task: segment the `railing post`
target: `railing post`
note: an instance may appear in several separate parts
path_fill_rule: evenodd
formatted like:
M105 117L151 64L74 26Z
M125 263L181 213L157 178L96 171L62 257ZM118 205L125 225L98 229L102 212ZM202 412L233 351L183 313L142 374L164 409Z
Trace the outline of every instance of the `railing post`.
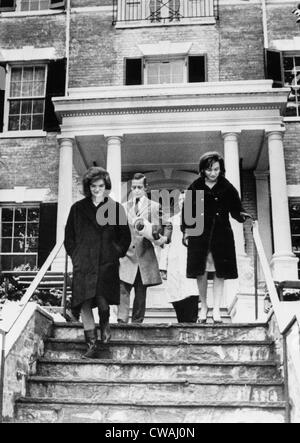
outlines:
M62 303L63 311L63 315L65 319L66 317L66 310L67 310L66 306L67 296L67 288L68 270L68 256L66 252L65 257L65 266L64 275L63 292Z
M286 404L285 411L285 420L286 424L290 424L291 422L291 409L290 405L289 386L289 379L288 360L287 339L287 334L285 331L283 334L283 358L284 382L284 386L285 406Z
M254 275L255 293L255 320L258 320L259 313L258 298L258 254L255 242L253 240L254 248Z
M0 330L1 342L1 352L0 373L0 423L4 422L3 421L3 413L4 393L4 384L5 364L5 343L6 335L5 331Z

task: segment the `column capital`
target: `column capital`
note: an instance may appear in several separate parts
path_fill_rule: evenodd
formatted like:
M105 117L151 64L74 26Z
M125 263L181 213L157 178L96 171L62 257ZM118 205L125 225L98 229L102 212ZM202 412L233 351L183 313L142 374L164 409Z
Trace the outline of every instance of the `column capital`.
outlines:
M282 132L281 130L268 131L266 132L266 136L268 140L277 140L282 141L285 130L283 128Z
M122 142L124 139L124 134L118 133L120 134L104 134L105 141L108 142L112 140L116 140L120 142Z
M75 137L73 136L67 136L59 135L58 137L57 135L57 140L60 146L64 143L68 143L73 146L75 141Z
M230 139L234 141L239 140L239 138L241 134L241 130L236 130L238 131L223 131L221 132L223 140L230 140Z

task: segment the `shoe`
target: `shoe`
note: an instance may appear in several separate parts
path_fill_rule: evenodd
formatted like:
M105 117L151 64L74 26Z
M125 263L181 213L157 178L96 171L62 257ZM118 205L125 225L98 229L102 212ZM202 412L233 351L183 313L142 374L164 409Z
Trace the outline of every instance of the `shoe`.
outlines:
M198 321L199 324L206 324L207 320L208 310L208 308L204 309L205 308L201 308L200 315Z
M214 324L222 324L223 322L221 318L220 310L219 309L217 310L213 310L213 314L212 315Z
M86 353L81 357L84 359L98 359L99 357L98 349L97 344L97 329L95 328L96 329L85 331L84 332L86 341L88 349Z
M111 339L111 332L109 322L109 310L107 311L102 311L99 315L100 330L101 336L101 342L105 344L109 342Z

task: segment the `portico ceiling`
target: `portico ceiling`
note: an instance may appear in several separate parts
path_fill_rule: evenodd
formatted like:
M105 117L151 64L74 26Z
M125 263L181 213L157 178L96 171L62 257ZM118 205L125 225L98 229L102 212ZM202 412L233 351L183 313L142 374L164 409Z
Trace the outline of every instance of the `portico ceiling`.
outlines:
M158 169L171 168L178 170L188 170L192 171L197 170L200 156L205 152L215 150L223 154L223 139L220 132L202 132L198 133L186 133L176 134L172 133L156 134L133 134L124 136L122 144L122 168L123 172L128 172L140 170L145 171L154 171ZM76 136L75 163L76 168L80 173L84 172L85 168L94 164L105 167L107 154L107 144L104 136ZM243 169L255 169L264 139L264 131L243 131L240 136L240 156L242 160Z

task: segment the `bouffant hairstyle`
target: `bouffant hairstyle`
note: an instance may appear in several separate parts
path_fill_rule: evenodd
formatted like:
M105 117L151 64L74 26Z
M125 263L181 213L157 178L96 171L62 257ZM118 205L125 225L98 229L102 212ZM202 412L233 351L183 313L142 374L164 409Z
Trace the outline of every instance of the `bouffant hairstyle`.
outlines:
M220 168L221 172L220 175L223 176L225 175L225 165L223 157L217 152L213 151L212 152L208 152L202 156L201 157L199 161L199 173L202 178L206 177L205 176L205 172L206 170L211 168L213 164L217 162L220 164Z
M109 173L103 168L99 167L90 167L84 175L83 180L83 192L86 198L87 197L91 197L91 194L90 187L94 182L99 180L101 179L104 181L105 185L105 190L110 191L112 187Z
M142 173L135 173L132 180L143 180L143 184L146 189L147 187L147 180L146 176Z

